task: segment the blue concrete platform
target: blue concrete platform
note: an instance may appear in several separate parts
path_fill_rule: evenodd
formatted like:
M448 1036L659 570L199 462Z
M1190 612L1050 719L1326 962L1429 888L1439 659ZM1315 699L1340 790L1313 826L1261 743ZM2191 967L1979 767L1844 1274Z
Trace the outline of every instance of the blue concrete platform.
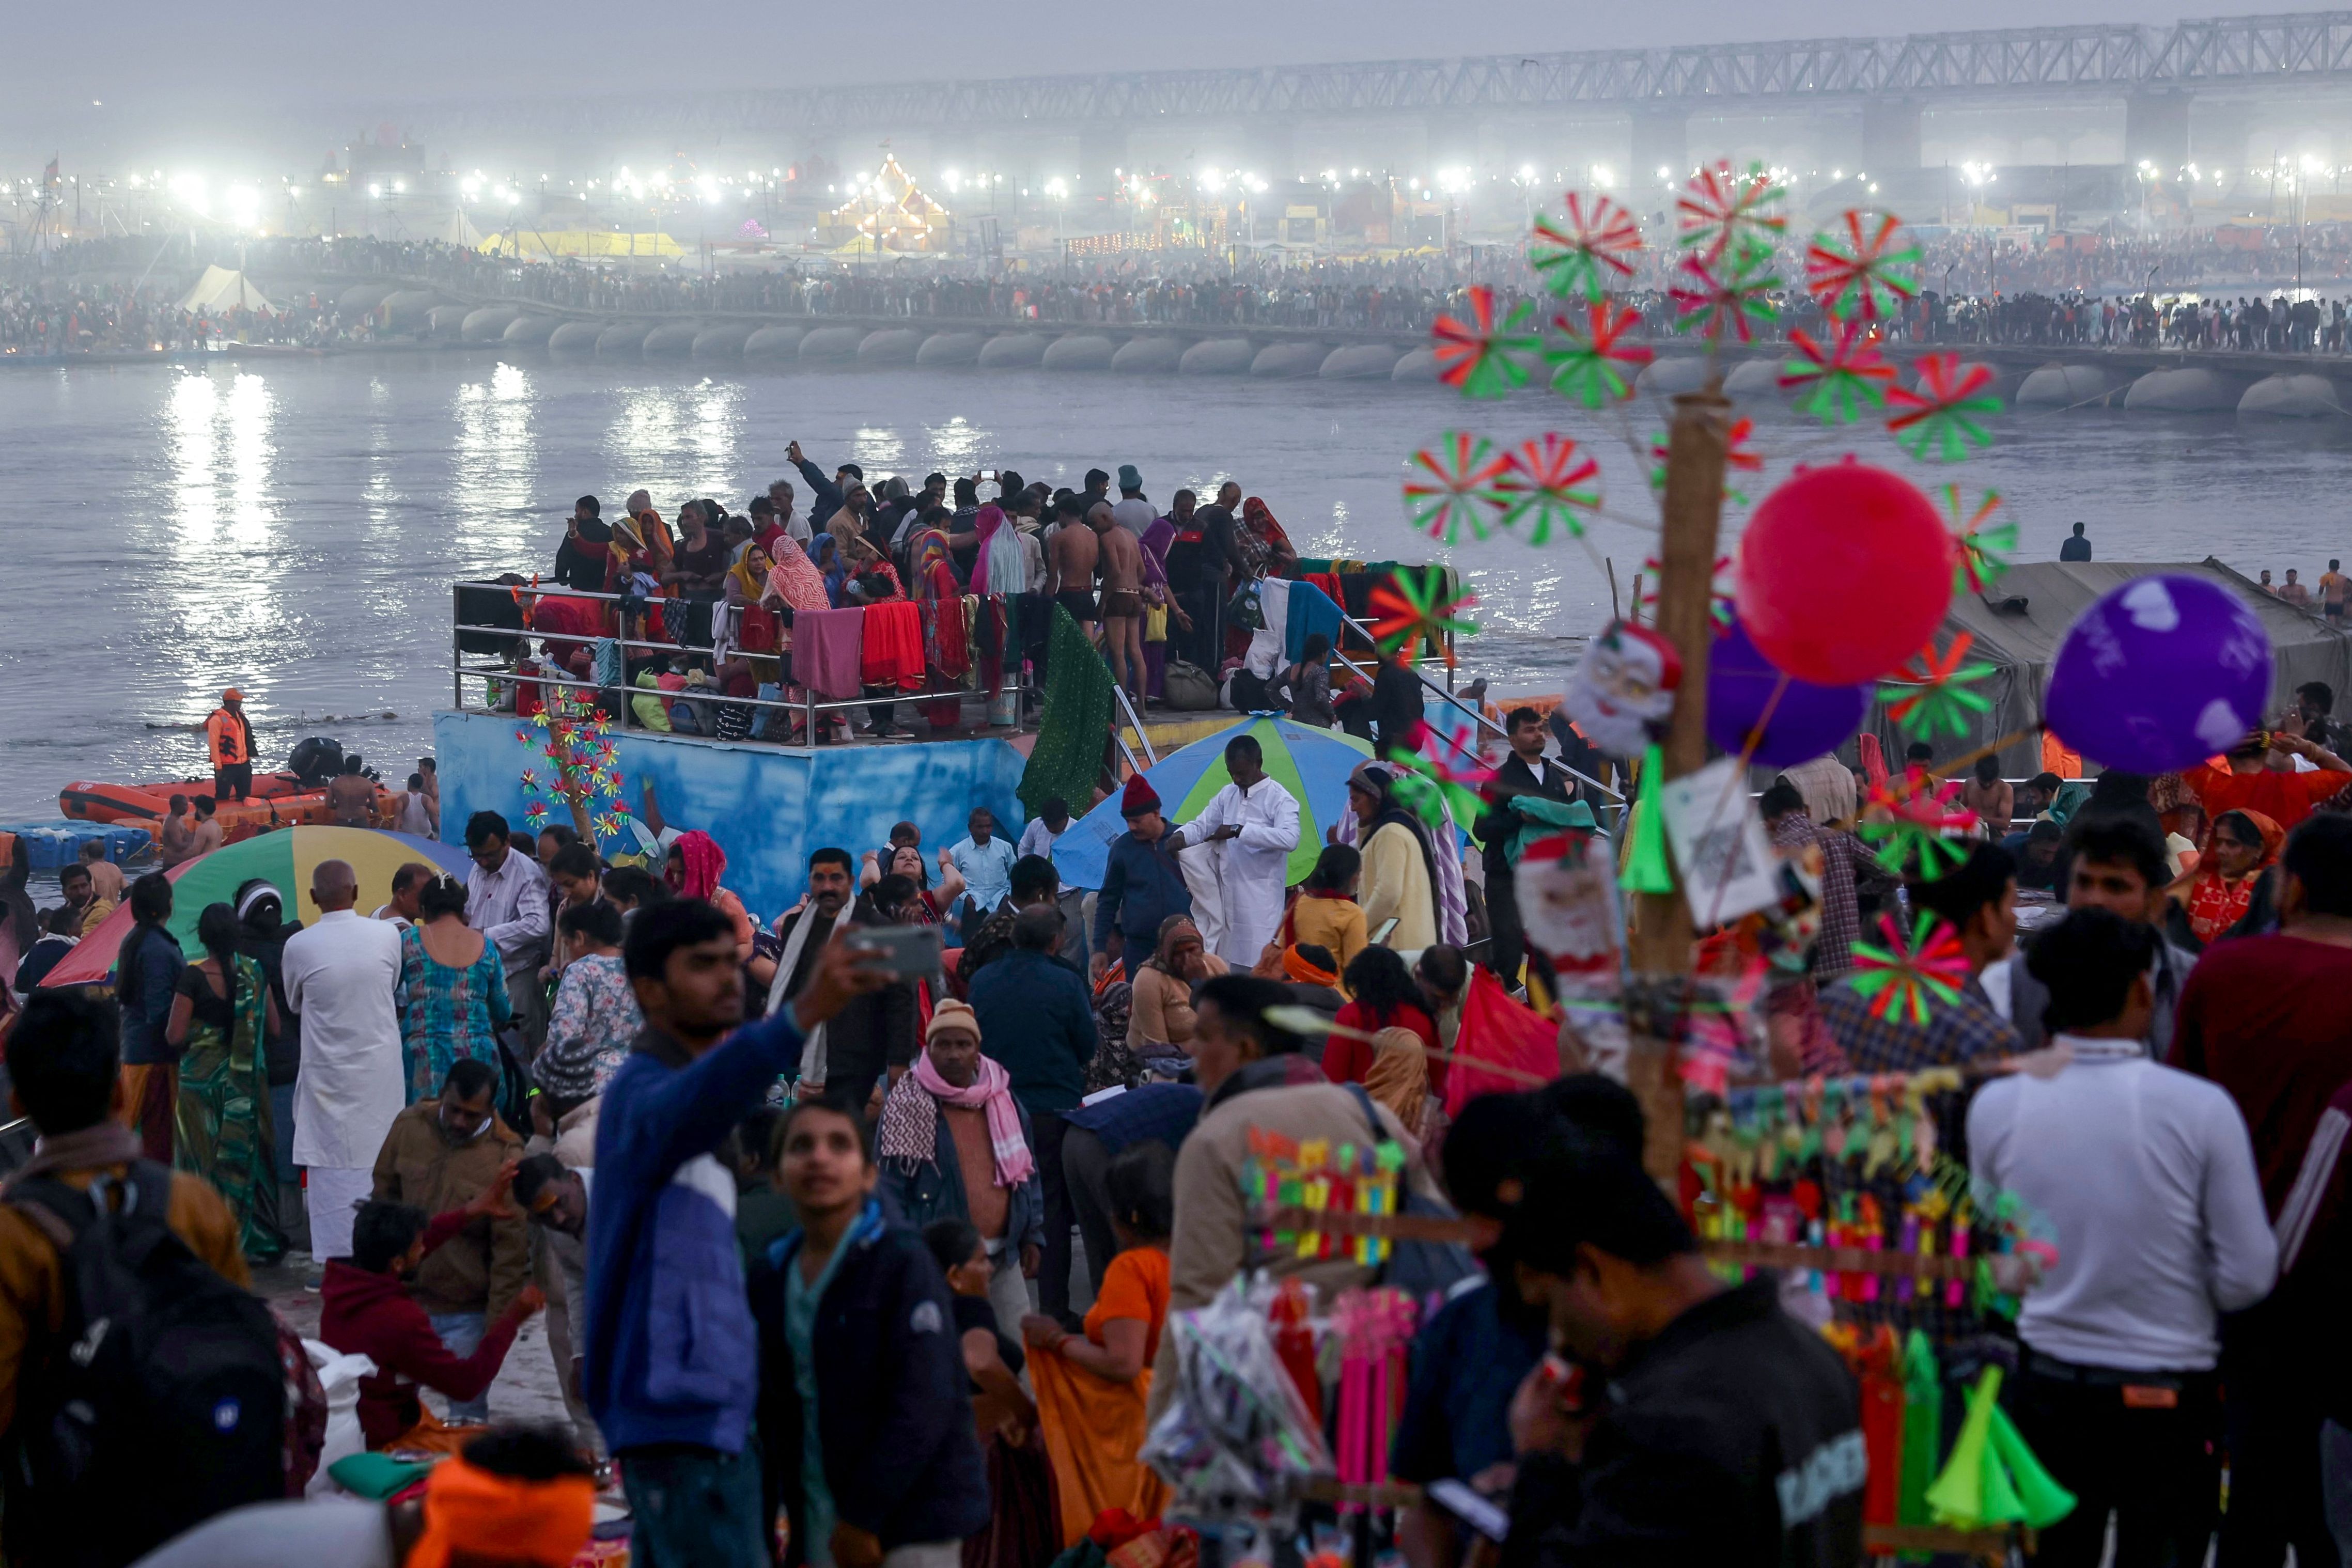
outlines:
M926 858L935 869L938 851L963 838L970 810L986 805L1006 836L1017 839L1026 818L1013 792L1025 766L1024 753L1003 738L845 744L805 749L616 731L625 810L642 814L642 779L654 780L661 814L667 827L709 832L729 856L725 883L763 923L797 902L804 890L807 855L819 847L845 848L854 859L885 845L890 826L905 819L919 824ZM525 770L549 771L544 756L518 741L512 715L445 711L435 715L435 749L440 779L442 837L461 844L467 816L478 810L499 810L521 832L528 800L520 780ZM607 853L635 849L634 839L603 845Z

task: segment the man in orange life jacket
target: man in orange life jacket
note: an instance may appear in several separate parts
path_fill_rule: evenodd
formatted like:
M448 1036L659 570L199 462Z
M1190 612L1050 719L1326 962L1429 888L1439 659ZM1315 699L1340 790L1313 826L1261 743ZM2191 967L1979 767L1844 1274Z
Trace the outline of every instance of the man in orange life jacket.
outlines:
M242 693L231 687L223 693L222 706L209 716L205 727L215 782L215 800L246 800L251 792L253 747L251 727L242 709Z

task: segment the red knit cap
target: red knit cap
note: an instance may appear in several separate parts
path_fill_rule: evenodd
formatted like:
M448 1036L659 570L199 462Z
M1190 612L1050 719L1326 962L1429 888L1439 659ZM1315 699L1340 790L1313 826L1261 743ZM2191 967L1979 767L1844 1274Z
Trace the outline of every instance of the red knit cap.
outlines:
M1120 810L1123 817L1130 818L1160 810L1162 804L1160 799L1143 775L1139 773L1130 777L1123 792Z

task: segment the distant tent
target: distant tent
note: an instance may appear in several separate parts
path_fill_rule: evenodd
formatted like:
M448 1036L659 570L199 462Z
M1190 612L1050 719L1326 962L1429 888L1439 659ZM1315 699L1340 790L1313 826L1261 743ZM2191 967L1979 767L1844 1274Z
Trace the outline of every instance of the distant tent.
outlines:
M919 188L894 157L887 152L879 170L854 190L851 199L826 214L820 226L819 240L838 254L871 254L877 249L901 253L944 250L948 238L950 216L946 210Z
M240 271L210 265L194 287L177 302L177 308L184 312L203 312L215 315L235 308L277 314L281 309Z

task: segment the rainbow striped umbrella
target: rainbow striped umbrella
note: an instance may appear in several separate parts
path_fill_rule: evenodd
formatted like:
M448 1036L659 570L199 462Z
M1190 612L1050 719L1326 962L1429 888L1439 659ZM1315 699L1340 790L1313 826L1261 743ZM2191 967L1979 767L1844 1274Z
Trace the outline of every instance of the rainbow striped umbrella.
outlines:
M465 880L472 865L461 848L406 834L366 829L305 825L254 836L164 871L173 888L173 909L166 926L191 956L200 952L195 929L204 908L214 903L234 903L237 888L258 877L278 889L289 921L315 914L306 900L313 871L321 861L342 860L352 865L359 885L358 910L364 915L390 900L393 875L403 863L425 863ZM133 920L127 900L52 969L42 984L48 987L104 984Z
M1266 776L1297 799L1300 808L1300 842L1289 856L1286 877L1293 885L1304 880L1324 849L1324 828L1337 823L1347 809L1346 780L1356 766L1370 758L1370 745L1338 729L1327 729L1271 716L1253 716L1171 752L1142 774L1161 799L1167 821L1173 827L1192 821L1231 779L1223 759L1224 747L1240 734L1250 734L1259 740ZM1065 885L1097 889L1102 883L1109 844L1127 831L1118 794L1106 799L1071 826L1055 846L1054 860Z

